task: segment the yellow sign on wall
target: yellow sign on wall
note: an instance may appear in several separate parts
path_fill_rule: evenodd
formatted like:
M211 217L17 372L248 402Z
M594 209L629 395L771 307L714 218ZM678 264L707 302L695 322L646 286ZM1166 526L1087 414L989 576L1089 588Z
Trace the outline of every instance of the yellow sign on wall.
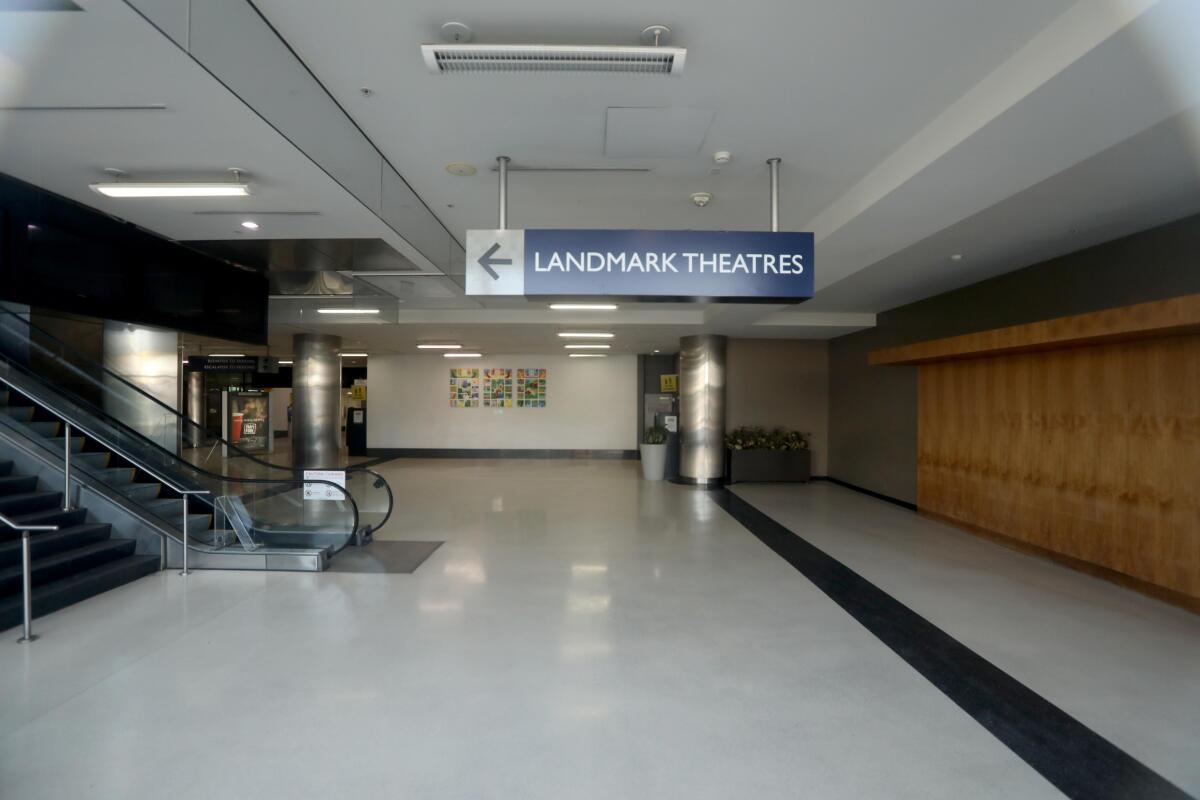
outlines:
M678 374L665 374L660 376L660 392L665 393L676 393L678 390Z
M367 386L361 385L356 385L351 387L351 396L352 400L361 400L365 401L367 398Z

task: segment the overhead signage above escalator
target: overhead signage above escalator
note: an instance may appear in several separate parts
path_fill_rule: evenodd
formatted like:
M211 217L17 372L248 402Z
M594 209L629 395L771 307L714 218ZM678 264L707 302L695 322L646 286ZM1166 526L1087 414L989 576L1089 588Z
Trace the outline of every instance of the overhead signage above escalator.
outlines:
M496 295L556 298L604 296L659 300L703 299L730 302L799 302L813 296L814 241L812 232L583 230L564 229L468 230L466 253L466 294L478 296Z

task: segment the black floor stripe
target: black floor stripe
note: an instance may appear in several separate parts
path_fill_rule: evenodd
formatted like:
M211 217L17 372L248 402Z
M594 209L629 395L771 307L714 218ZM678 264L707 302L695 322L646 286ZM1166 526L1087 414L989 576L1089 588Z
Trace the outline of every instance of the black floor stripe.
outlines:
M871 583L727 489L712 493L712 497L725 511L788 562L993 735L1068 797L1090 800L1142 798L1188 800L1189 795Z

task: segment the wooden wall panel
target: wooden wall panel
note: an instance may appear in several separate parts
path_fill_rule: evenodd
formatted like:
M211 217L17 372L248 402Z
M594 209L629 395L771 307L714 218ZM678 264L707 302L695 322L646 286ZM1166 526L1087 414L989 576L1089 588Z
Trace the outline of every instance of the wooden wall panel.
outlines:
M928 364L919 366L918 508L1117 572L1200 599L1200 335L1186 335Z

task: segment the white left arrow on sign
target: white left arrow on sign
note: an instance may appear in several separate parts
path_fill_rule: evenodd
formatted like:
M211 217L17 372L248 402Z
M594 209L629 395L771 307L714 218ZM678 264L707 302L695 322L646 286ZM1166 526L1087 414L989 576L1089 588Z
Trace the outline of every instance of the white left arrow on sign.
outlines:
M524 295L524 230L467 230L465 275L467 295Z

